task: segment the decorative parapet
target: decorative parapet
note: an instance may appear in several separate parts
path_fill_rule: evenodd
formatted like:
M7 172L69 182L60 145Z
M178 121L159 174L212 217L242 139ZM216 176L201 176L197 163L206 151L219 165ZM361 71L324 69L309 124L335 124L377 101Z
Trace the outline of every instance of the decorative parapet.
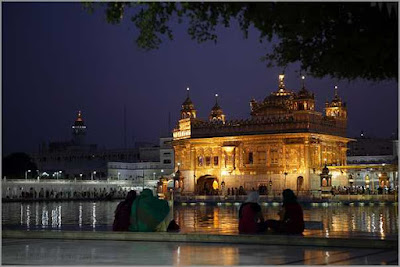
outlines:
M235 120L228 121L224 124L216 124L198 120L192 124L191 137L197 138L219 136L227 136L249 134L277 133L294 132L305 132L322 133L346 137L346 124L325 116L318 112L298 112L282 116L266 117L258 117L249 119Z

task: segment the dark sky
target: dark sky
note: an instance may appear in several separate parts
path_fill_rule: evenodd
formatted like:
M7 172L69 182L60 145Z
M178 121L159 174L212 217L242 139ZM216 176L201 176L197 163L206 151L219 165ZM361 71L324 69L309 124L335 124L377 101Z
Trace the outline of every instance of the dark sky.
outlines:
M191 97L198 111L198 117L207 117L214 103L214 93L220 94L220 103L228 119L247 118L250 111L249 102L253 97L260 100L277 89L278 75L282 68L269 68L259 59L265 53L267 45L258 43L257 32L252 30L248 39L244 39L236 23L230 28L218 28L219 40L217 44L210 42L198 44L185 33L185 24L174 27L175 41L165 41L158 50L148 52L140 50L135 43L137 31L132 23L126 18L120 26L107 24L102 10L98 9L91 15L84 11L80 3L6 3L2 2L2 119L3 155L16 151L35 152L41 142L70 140L71 128L78 110L82 110L88 133L88 141L109 148L123 148L123 111L126 104L128 145L132 144L133 137L138 141L157 141L158 137L166 134L168 126L168 113L171 112L171 126L175 125L179 115L180 106L185 98L187 85L191 88ZM333 98L333 86L338 83L339 95L348 103L348 137L357 136L362 129L369 136L389 137L398 127L398 84L394 80L376 83L360 80L349 82L329 78L319 79L307 77L306 82L307 88L315 93L318 111L322 111L325 100ZM286 68L286 87L297 92L301 84L297 64Z

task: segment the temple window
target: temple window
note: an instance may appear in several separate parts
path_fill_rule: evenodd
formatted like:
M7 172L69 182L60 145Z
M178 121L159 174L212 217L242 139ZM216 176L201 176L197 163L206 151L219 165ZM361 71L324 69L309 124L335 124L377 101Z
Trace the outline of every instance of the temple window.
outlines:
M259 151L257 152L258 160L258 164L265 164L266 162L266 152L264 151Z
M271 164L278 164L278 150L276 149L272 149L270 150Z
M211 158L212 157L209 156L205 157L206 161L206 166L210 166L211 164Z
M203 158L204 157L200 156L198 158L198 166L203 166Z
M214 166L218 166L219 160L218 156L214 156L213 160L214 162Z
M248 164L253 164L253 152L249 152L248 155Z

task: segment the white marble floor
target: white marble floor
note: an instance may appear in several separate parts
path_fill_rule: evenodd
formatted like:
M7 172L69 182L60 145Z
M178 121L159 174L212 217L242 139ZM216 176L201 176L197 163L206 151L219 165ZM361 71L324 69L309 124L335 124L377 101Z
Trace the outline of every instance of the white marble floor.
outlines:
M368 265L389 264L398 265L398 250L370 249L325 248L294 246L281 246L210 244L162 242L103 241L83 240L21 239L2 239L2 265L9 265L180 265L184 266L191 265L273 265L304 264L309 265L324 264L351 265Z

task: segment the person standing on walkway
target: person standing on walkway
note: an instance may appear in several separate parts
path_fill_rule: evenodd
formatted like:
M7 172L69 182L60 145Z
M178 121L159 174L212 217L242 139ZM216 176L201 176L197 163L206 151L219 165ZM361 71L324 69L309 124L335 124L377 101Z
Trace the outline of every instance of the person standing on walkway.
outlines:
M283 202L282 209L279 213L280 217L281 217L279 221L275 220L268 220L265 222L265 226L271 229L276 232L282 233L295 234L301 234L304 230L304 223L303 212L302 208L298 202L297 203L297 198L292 190L288 189L284 189L282 193L283 197Z
M125 200L120 202L117 207L115 213L115 217L113 225L113 231L128 231L129 229L130 221L130 217L132 205L136 197L136 192L132 189L127 195Z
M261 232L265 230L264 223L264 219L261 211L261 207L258 203L259 199L259 194L255 191L251 191L248 196L245 202L240 206L239 213L239 233L248 234L252 234Z

